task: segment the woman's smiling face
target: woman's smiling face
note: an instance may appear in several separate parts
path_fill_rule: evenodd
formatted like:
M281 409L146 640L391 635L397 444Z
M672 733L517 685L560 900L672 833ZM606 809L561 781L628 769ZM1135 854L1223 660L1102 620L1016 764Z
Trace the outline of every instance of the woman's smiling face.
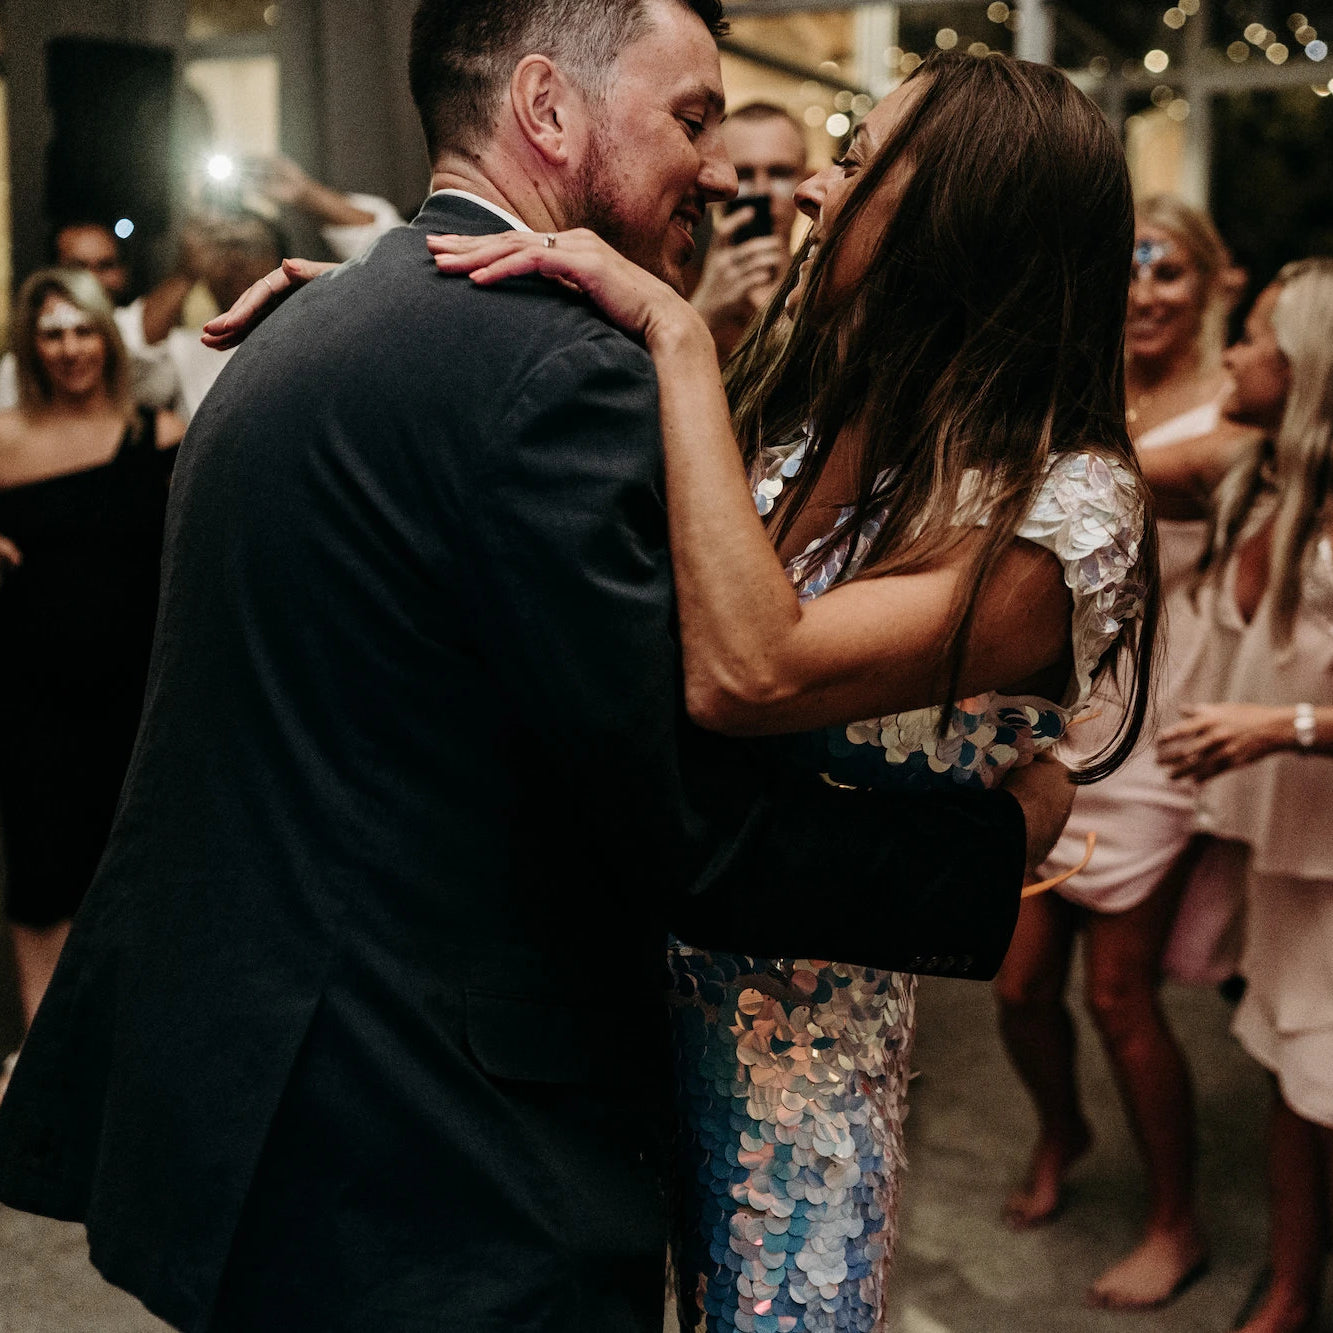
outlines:
M927 81L918 77L906 83L883 99L859 124L845 155L804 182L795 193L798 207L812 220L810 253L802 264L797 284L787 298L786 310L793 314L807 289L813 259L856 185L859 176L894 133L927 90ZM863 277L910 181L913 168L903 156L881 183L874 207L863 210L850 230L843 235L832 273L832 291L843 291Z
M1126 349L1131 359L1152 360L1169 357L1191 346L1199 334L1207 295L1205 280L1189 253L1170 231L1142 222L1136 229L1134 263L1129 292Z

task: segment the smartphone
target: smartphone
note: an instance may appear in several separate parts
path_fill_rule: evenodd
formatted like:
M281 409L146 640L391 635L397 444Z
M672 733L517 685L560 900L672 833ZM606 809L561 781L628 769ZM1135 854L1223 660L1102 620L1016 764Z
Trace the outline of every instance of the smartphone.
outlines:
M768 194L739 196L723 204L723 213L729 215L743 208L750 208L754 210L754 218L739 228L731 237L731 245L739 245L753 238L772 235L773 229L771 199Z

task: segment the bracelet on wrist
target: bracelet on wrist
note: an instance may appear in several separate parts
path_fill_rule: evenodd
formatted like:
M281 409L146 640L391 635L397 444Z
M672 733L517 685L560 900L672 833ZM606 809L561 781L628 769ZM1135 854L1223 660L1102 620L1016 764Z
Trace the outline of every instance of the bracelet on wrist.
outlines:
M1314 746L1317 738L1317 727L1314 706L1307 702L1297 703L1295 708L1294 727L1297 746L1308 751Z

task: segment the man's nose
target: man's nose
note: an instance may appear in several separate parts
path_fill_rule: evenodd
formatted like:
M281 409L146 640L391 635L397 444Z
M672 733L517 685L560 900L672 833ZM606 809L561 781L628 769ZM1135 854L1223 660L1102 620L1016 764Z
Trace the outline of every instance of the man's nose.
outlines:
M735 198L739 189L738 177L730 157L723 146L719 135L713 135L705 145L699 171L696 179L700 190L707 202L718 202Z

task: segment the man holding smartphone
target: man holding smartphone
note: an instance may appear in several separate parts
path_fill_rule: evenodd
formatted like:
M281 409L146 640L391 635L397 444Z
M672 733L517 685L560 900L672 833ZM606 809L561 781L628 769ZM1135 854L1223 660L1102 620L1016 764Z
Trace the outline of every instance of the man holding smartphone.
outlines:
M799 213L794 202L795 189L810 175L804 129L783 108L769 103L750 103L731 113L722 127L723 140L739 179L739 196L714 217L712 241L692 303L709 324L722 359L729 355L758 311L765 305L790 259L792 236Z

